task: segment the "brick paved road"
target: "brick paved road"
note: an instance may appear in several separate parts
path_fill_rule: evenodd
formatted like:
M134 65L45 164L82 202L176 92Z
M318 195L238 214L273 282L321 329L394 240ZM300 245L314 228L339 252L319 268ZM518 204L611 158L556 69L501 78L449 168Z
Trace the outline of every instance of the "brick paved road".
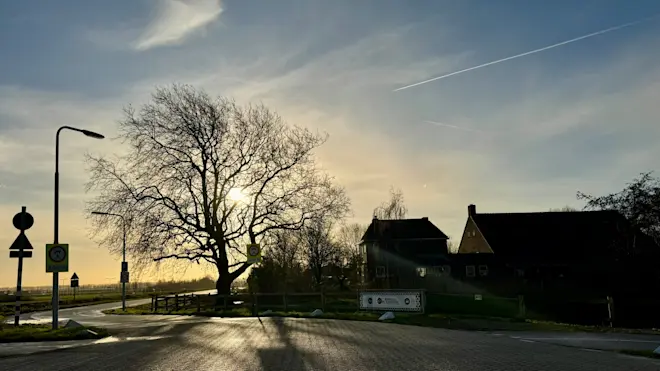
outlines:
M470 371L527 370L597 371L620 370L633 371L660 370L660 361L629 357L607 352L596 353L579 349L541 343L533 343L475 332L466 332L367 322L295 319L245 318L241 319L212 319L129 329L121 335L124 340L47 353L0 359L0 370L30 371L85 370L280 370L284 371L317 370L343 371L348 370L417 370Z

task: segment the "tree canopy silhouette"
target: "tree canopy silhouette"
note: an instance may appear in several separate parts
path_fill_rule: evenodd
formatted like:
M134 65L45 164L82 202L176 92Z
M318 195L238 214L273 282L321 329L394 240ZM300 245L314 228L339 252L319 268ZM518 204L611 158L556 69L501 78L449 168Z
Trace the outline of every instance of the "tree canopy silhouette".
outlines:
M219 293L228 293L232 282L250 267L245 260L245 243L258 243L270 233L279 230L300 230L311 220L329 215L340 217L348 212L350 204L343 188L335 184L333 178L318 168L312 152L328 138L303 128L287 125L280 116L262 105L240 106L228 98L212 98L204 92L186 85L175 85L156 89L150 102L137 109L129 106L120 125L120 137L128 147L127 153L110 158L92 156L88 158L91 174L88 189L98 193L87 206L89 210L114 213L125 216L129 228L129 252L142 263L172 259L211 263L218 271L216 286ZM121 225L109 218L91 216L94 231L107 246L121 246Z
M660 179L653 177L651 172L646 172L626 185L624 189L618 192L603 196L597 197L580 192L577 193L577 198L586 201L585 209L598 210L617 210L627 218L633 226L652 237L657 241L660 241Z

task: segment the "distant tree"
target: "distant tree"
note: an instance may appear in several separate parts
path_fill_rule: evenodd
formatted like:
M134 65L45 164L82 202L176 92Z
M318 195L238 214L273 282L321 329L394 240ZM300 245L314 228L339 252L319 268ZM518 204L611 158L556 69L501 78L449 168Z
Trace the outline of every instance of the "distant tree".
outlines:
M614 210L618 211L626 217L631 223L635 227L652 237L657 241L660 241L660 179L653 177L651 172L642 173L639 177L628 183L624 189L616 193L598 197L593 196L580 192L577 193L577 198L586 201L585 209L592 210Z
M453 240L449 239L448 241L447 239L447 249L449 253L457 253L459 247Z
M374 210L374 216L379 219L403 219L406 217L408 210L405 205L403 193L400 189L395 189L393 186L390 190L390 198L388 201L384 202Z
M368 227L369 226L358 223L352 223L348 224L342 224L339 228L336 234L336 241L338 248L335 265L340 271L335 273L340 289L345 288L345 281L349 279L352 283L356 283L360 281L360 276L365 257L361 255L359 244Z
M289 281L295 278L301 278L301 259L304 252L301 243L301 235L300 231L284 230L280 230L273 233L269 239L270 242L267 249L266 254L270 260L277 274L281 285L286 291Z
M122 214L129 224L129 252L141 263L165 260L177 260L211 263L217 270L216 287L220 293L230 293L231 283L251 266L245 261L245 243L261 243L269 234L278 230L299 230L321 215L340 217L349 211L349 201L343 189L335 184L333 178L318 169L313 152L328 138L302 128L287 125L276 113L261 105L239 106L227 98L212 98L205 93L188 86L175 85L169 88L157 88L151 101L138 110L128 107L120 124L120 136L128 145L128 152L115 158L89 157L91 176L87 189L98 192L88 206L88 210ZM107 246L121 246L121 224L115 219L95 215L92 219L94 231Z
M551 212L576 212L580 211L575 208L570 206L565 206L561 208L552 208L548 210Z
M316 286L321 285L323 281L324 268L336 262L339 250L338 246L333 239L332 233L333 225L332 219L319 218L312 221L303 227L300 232L302 245L305 247L308 266L312 274Z

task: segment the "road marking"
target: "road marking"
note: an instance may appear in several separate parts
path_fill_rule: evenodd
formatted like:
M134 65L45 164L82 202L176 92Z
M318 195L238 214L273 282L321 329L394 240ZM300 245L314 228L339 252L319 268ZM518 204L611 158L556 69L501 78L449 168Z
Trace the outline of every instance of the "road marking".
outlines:
M530 343L536 343L536 341L528 340L524 339L520 339L520 341Z
M571 341L590 341L613 342L629 342L652 343L656 343L656 344L660 343L660 339L658 340L646 340L624 339L613 339L591 338L569 338L571 337L565 338L548 337L544 338L527 338L525 339L538 340L548 340Z
M604 353L604 351L595 349L583 348L581 348L581 350L591 352Z

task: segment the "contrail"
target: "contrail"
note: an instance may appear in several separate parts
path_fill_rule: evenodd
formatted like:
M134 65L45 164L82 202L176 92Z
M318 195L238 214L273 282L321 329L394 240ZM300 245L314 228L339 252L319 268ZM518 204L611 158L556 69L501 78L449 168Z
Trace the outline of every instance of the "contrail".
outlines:
M451 125L433 121L426 120L424 122L429 124L450 128L467 131L483 133L483 131L477 129L473 129L462 127Z
M466 72L496 64L518 58L537 53L551 49L588 38L611 32L636 25L647 21L658 16L659 14L650 17L616 26L582 36L558 43L537 49L512 56L464 69L426 80L392 90L395 92L417 86Z

